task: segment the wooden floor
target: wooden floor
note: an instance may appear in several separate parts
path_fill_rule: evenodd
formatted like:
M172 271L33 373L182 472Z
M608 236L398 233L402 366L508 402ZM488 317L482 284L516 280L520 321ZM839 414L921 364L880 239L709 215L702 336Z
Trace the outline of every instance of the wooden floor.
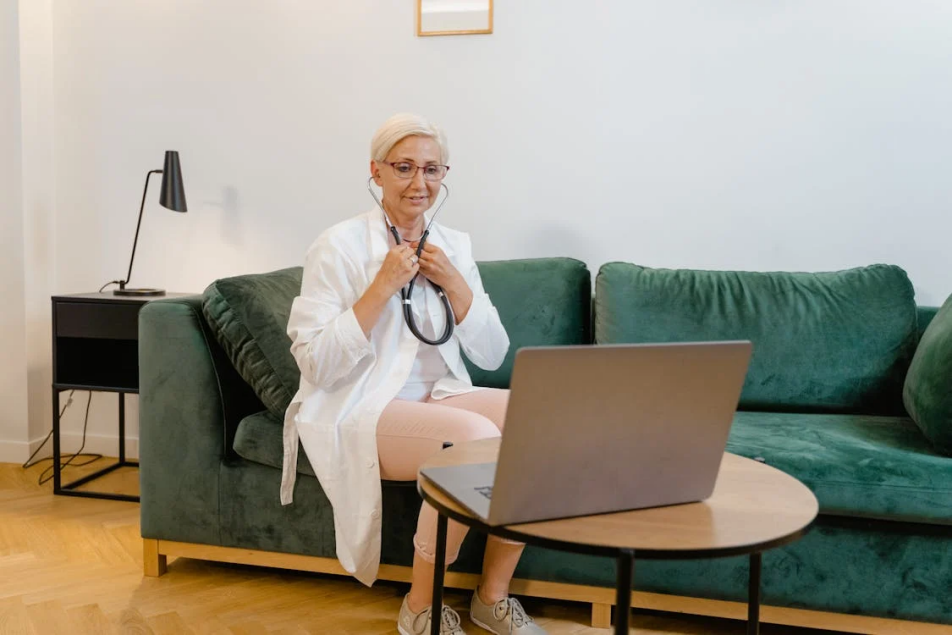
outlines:
M18 465L0 464L0 635L33 635L133 633L304 634L396 634L395 620L406 586L381 582L368 589L352 579L181 559L170 561L169 572L160 578L143 578L138 504L51 495L51 483L38 487L37 479L45 464L24 470ZM635 611L632 618L632 633L721 635L745 633L745 625L740 622ZM590 606L528 599L523 604L551 634L606 634L610 631L589 628ZM126 468L88 486L93 489L137 493L137 472ZM449 593L447 602L461 611L468 634L486 633L468 623L465 609L469 598L463 593ZM819 635L822 631L763 625L763 635ZM68 468L66 478L73 481L85 471L107 465L103 462L86 468Z

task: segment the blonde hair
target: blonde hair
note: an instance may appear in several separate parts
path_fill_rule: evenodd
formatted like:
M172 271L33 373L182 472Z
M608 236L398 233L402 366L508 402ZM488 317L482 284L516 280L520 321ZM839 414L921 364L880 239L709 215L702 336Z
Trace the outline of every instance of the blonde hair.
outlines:
M435 140L440 148L441 163L446 165L449 158L448 147L445 134L442 129L421 116L407 113L395 114L385 121L376 132L371 141L371 159L380 162L385 161L392 148L406 137L417 136L427 137Z

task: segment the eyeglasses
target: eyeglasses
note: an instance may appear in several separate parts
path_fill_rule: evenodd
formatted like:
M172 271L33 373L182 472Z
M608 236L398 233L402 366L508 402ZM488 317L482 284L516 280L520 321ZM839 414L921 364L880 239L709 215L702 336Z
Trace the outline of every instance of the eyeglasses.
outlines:
M405 180L414 178L418 170L422 168L425 181L439 181L444 178L449 169L449 166L432 164L424 166L419 166L413 163L407 162L391 162L383 161L383 163L391 166L397 178Z

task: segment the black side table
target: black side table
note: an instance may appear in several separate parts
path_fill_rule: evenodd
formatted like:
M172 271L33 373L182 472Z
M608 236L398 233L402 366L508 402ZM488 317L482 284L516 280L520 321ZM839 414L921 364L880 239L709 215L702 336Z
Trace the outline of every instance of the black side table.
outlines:
M143 305L152 300L190 295L182 293L170 293L163 296L143 297L121 297L105 292L52 296L52 350L53 374L52 393L53 415L53 494L138 502L139 496L79 490L78 487L122 467L138 466L138 461L125 459L125 395L138 392L138 312ZM69 483L62 483L60 429L60 392L74 390L118 393L118 462Z

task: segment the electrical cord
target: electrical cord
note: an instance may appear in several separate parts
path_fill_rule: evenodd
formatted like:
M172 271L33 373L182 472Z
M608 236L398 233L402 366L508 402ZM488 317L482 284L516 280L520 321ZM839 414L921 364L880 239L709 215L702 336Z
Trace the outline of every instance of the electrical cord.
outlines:
M94 453L82 453L85 446L92 392L89 391L85 413L81 446L78 451L69 456L66 460L60 464L60 470L70 465L77 467L88 465L102 458L102 454ZM51 430L43 441L22 466L24 470L46 461L52 461L54 457L47 457L31 462L36 455L46 444L52 436ZM39 475L38 484L43 485L53 478L52 473L54 466L50 465ZM75 390L71 390L65 406L61 410L59 416L63 416L72 402ZM80 457L89 459L82 462L73 462Z
M22 469L27 469L35 465L41 461L51 459L51 457L40 459L33 463L30 463L33 459L40 451L50 439L53 433L52 429L41 443L22 466ZM72 403L75 390L71 390L66 403L60 411L59 415L60 419Z
M110 281L106 283L100 288L98 292L101 293L104 289L110 285L114 284L118 285L123 281L115 280L114 281Z

